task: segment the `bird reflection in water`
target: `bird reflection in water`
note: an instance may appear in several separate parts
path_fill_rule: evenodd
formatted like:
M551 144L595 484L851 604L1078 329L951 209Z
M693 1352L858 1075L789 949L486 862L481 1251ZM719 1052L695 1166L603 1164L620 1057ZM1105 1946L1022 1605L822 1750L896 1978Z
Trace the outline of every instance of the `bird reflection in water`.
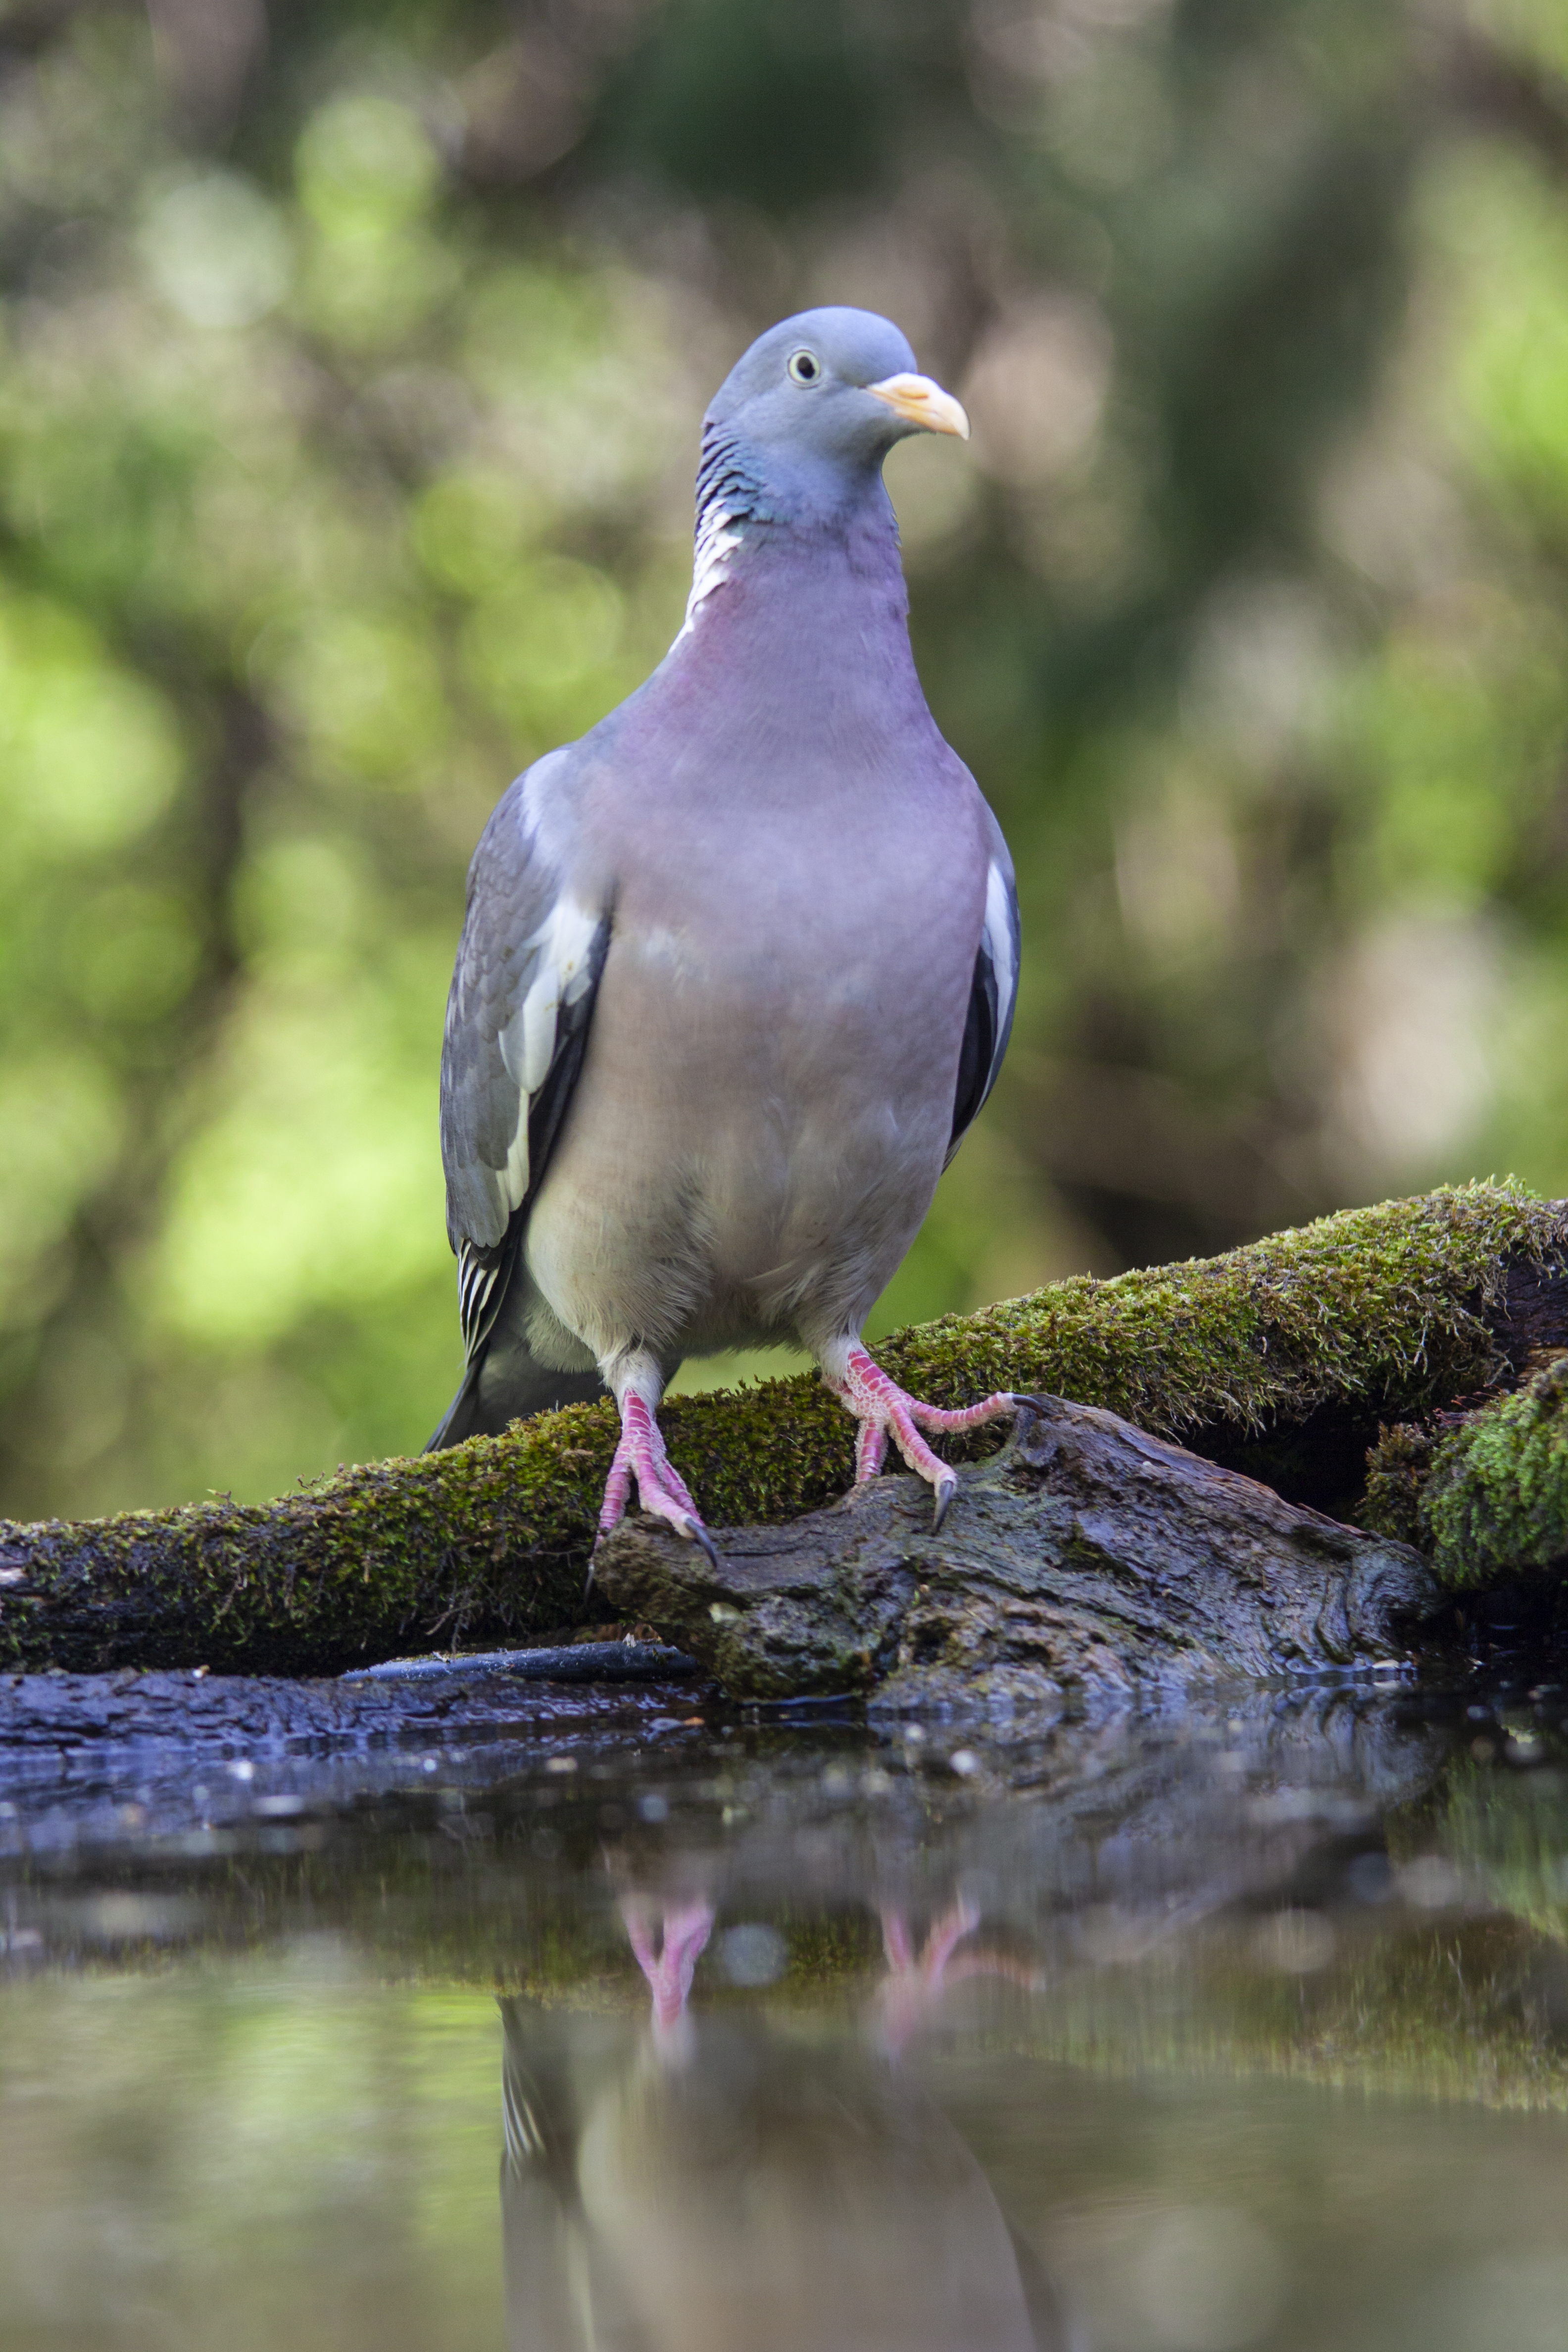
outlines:
M917 1945L901 1914L883 1914L886 1969L859 2035L811 2043L771 2030L763 2019L691 2015L691 1977L715 1923L706 1898L627 1896L621 1915L652 1999L637 2050L588 2085L558 2018L522 2000L504 2002L506 2154L503 2169L509 2331L512 2352L1074 2352L1081 2346L1037 2258L1010 2228L974 2155L901 2061L955 1980L985 1973L1031 1980L1014 1960L973 1945L974 1910L955 1904Z

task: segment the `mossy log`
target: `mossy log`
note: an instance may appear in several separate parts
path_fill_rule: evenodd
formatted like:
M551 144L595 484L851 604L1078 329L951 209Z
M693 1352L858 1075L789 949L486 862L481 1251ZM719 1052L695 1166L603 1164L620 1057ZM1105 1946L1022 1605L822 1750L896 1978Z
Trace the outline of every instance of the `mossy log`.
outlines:
M1568 1343L1568 1205L1489 1183L1347 1213L1224 1255L1101 1281L1079 1276L982 1312L905 1329L879 1350L893 1376L936 1402L962 1405L996 1388L1050 1392L1100 1407L1264 1480L1289 1497L1352 1517L1366 1449L1383 1423L1411 1420L1505 1380L1544 1342ZM126 1664L289 1674L332 1672L422 1644L512 1642L582 1621L595 1515L614 1445L614 1415L606 1405L573 1408L441 1454L359 1466L264 1507L216 1502L84 1523L0 1524L0 1664L90 1670ZM851 1423L813 1377L671 1401L663 1416L671 1452L713 1525L779 1523L833 1500L851 1477Z

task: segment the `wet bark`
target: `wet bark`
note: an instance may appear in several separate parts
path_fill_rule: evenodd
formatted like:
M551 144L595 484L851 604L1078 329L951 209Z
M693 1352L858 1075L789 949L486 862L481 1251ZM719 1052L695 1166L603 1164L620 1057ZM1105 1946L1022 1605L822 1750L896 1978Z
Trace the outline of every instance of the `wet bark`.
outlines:
M886 1477L789 1525L717 1531L718 1568L658 1521L641 1515L624 1523L601 1552L596 1579L606 1600L645 1618L692 1655L732 1696L773 1700L810 1694L858 1693L885 1706L965 1711L1091 1703L1154 1688L1372 1664L1401 1654L1446 1605L1441 1589L1414 1549L1343 1525L1096 1409L1048 1398L1033 1401L1001 1454L963 1475L942 1528L933 1529L931 1492L912 1477Z
M549 1677L498 1671L477 1660L469 1671L426 1678L387 1679L357 1675L336 1679L216 1676L191 1670L83 1675L61 1673L0 1677L0 1747L12 1795L37 1774L48 1786L113 1778L188 1780L193 1764L207 1759L361 1757L370 1750L548 1738L559 1731L603 1738L697 1703L689 1662L665 1651L630 1674L602 1673L591 1683L568 1662Z

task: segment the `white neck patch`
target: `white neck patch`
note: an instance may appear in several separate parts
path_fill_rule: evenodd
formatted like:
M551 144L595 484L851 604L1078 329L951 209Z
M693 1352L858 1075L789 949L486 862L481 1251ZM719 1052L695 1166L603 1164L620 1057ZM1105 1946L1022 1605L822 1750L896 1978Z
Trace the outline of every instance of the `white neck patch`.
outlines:
M705 506L699 519L695 541L693 577L682 625L675 643L693 631L700 607L730 576L728 557L742 542L740 531L734 526L744 515L717 498Z

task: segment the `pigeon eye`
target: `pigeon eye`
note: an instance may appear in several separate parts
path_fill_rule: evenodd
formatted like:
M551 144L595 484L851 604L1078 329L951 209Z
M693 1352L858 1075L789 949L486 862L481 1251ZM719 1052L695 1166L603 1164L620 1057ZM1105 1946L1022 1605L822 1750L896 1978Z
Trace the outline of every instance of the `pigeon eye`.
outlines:
M822 364L815 353L803 348L792 354L787 362L787 373L792 381L802 386L812 386L820 380L823 373Z

